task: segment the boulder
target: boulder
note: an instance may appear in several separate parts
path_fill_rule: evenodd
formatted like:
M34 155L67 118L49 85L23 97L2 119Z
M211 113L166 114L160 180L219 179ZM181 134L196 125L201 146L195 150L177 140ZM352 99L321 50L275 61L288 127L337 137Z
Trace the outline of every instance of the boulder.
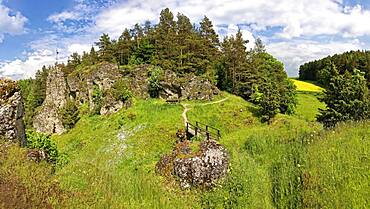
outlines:
M7 140L14 142L18 142L22 146L26 145L25 132L25 128L23 119L24 113L24 107L21 95L17 84L15 81L7 80L0 80L0 137L4 137Z
M225 148L214 140L204 140L200 144L200 150L193 154L189 146L190 141L179 142L176 146L175 150L169 155L163 156L157 164L156 171L160 174L167 176L170 174L177 176L180 182L180 187L184 189L192 187L209 188L214 186L223 178L227 175L229 163L229 155Z

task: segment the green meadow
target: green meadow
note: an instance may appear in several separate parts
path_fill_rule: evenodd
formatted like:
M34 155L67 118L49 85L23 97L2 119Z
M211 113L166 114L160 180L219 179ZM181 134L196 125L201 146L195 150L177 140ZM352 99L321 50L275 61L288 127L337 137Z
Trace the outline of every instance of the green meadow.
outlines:
M24 162L11 154L4 158L0 153L0 176L11 173L21 183L27 185L32 184L28 177L32 176L31 166L39 173L51 173L45 181L45 175L35 175L35 180L45 182L36 187L26 186L27 191L37 190L41 194L52 191L46 199L55 208L370 208L370 202L370 122L352 123L341 124L333 130L326 130L314 119L319 108L326 108L317 98L320 94L321 88L312 84L301 82L295 82L299 90L297 111L292 115L278 115L269 125L261 123L256 116L256 107L241 98L224 92L215 99L216 103L187 102L189 109L187 115L190 122L198 121L219 128L222 136L219 142L226 147L230 155L229 175L217 186L210 190L190 189L180 190L176 178L165 178L155 173L155 166L161 156L171 152L175 144L177 130L184 128L182 116L183 108L182 104L167 104L160 99L135 100L132 107L110 116L83 116L76 126L66 134L51 137L60 152L68 156L68 163L49 172L49 166L45 164L35 167L33 162ZM21 148L14 148L13 153L23 152ZM51 190L54 184L58 186L58 191ZM36 196L34 201L40 201Z

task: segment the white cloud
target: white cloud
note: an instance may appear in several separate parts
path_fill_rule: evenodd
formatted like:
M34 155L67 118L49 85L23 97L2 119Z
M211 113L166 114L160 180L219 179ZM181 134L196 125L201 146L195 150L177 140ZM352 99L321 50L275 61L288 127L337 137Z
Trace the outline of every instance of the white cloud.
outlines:
M353 7L343 6L343 0L282 0L278 1L264 0L206 0L202 1L194 0L162 0L158 1L148 0L122 0L118 3L114 1L88 0L75 0L76 4L72 8L49 16L48 20L54 23L58 32L74 34L68 38L51 34L31 43L30 46L33 51L49 50L54 52L57 47L65 58L72 52L88 51L101 33L109 33L112 38L117 38L122 32L124 28L132 26L136 23L143 23L147 20L156 23L161 10L167 7L171 9L175 16L179 12L188 16L192 22L199 22L205 14L212 20L216 30L224 34L235 34L239 25L245 39L249 40L248 48L252 47L254 43L253 33L267 32L264 38L267 44L268 51L284 62L290 75L296 75L298 66L306 61L349 50L364 48L361 44L352 40L362 36L370 36L370 11L358 5ZM49 60L49 56L36 56L32 53L25 61L15 60L12 66L19 76L22 71L27 75L29 69L34 68L36 62L30 62L35 58ZM317 36L326 37L343 37L343 41L313 41ZM5 33L15 34L24 31L21 23L22 27L10 27ZM4 34L1 23L4 20L0 7L0 42ZM0 75L5 71L11 74L9 68L3 69L11 63L7 62L2 68L0 64ZM23 16L18 14L19 23ZM276 40L284 40L277 44ZM18 19L16 14L12 19ZM9 18L9 11L5 12ZM101 2L109 2L102 5ZM27 68L28 63L31 67ZM23 24L26 20L24 17Z
M75 20L81 18L80 14L76 12L70 11L63 11L63 12L55 14L52 15L47 18L47 20L53 22L57 23L66 21L67 20Z
M16 12L11 10L3 5L1 1L0 2L0 43L2 42L4 38L4 34L8 34L15 35L20 34L24 32L24 26L27 21L27 18L23 16L20 12Z
M67 48L69 54L75 53L75 52L81 55L82 55L84 51L86 52L90 52L92 45L87 44L83 44L75 43L68 46L68 50Z
M151 0L129 0L119 4L116 4L100 13L96 19L95 30L102 32L109 32L115 35L120 33L124 27L129 27L137 22L141 23L147 20L156 21L162 8L168 7L175 13L180 12L190 17L191 21L199 21L205 14L212 19L216 25L221 24L227 25L232 24L250 24L252 29L259 30L264 30L270 27L278 27L283 29L277 36L290 39L294 37L324 35L341 35L345 37L356 37L366 35L370 35L370 24L367 23L370 18L370 10L366 10L360 6L348 7L343 7L343 1L339 0L335 1L331 0L282 0L278 1L264 0L242 0L238 1L212 0L199 1L195 0L185 0L179 1L167 0L163 0L155 2Z
M248 48L246 49L249 50L253 48L255 44L255 36L254 38L253 33L246 29L242 29L236 25L234 24L229 24L227 30L227 36L235 35L238 31L240 29L242 36L244 40L248 40L248 43L244 45Z
M14 60L14 61L2 63L2 66L0 66L0 77L10 77L14 79L21 79L26 78L33 77L37 71L37 70L41 69L43 65L47 65L45 66L51 65L55 63L55 55L52 51L48 50L45 50L41 51L36 51L29 55L27 59L23 61L19 59Z
M362 44L359 40L355 39L348 42L342 41L334 41L323 43L317 41L307 40L296 40L273 43L267 45L267 51L285 63L286 70L290 76L296 76L300 65L306 62L322 58L326 56L345 52L346 51L362 49L363 48Z

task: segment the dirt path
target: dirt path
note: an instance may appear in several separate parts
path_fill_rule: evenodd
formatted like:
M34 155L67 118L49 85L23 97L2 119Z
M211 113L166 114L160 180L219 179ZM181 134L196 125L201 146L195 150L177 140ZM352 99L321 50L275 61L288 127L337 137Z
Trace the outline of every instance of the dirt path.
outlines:
M187 117L187 113L190 109L189 106L191 105L187 104L180 104L183 106L184 110L182 114L182 117L184 122L185 128L186 126L188 121Z
M187 113L190 109L191 111L190 104L186 104L182 103L181 105L182 105L184 109L182 115L182 117L184 122L185 128L187 123L188 122ZM229 99L228 97L225 98L217 101L211 102L200 104L200 106L212 105L213 104L221 103Z

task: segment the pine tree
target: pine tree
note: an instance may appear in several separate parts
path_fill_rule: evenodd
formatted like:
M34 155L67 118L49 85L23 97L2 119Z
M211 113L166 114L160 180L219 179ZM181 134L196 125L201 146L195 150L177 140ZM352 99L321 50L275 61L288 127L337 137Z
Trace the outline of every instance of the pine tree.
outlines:
M125 29L120 37L119 36L118 42L116 55L117 59L121 65L125 65L129 63L130 58L133 52L132 53L132 48L133 44L132 37L129 30L127 29Z
M160 65L164 69L169 69L174 70L176 67L176 63L174 59L176 56L176 22L174 21L174 17L171 11L167 8L161 11L159 24L157 25L155 37L156 57L156 64Z
M70 60L68 60L68 65L72 66L74 68L79 65L81 64L81 57L78 53L74 52L70 57Z
M198 56L201 55L200 59L204 60L203 61L201 68L208 74L214 74L215 72L215 64L216 62L219 58L219 49L220 44L218 36L213 27L213 25L209 18L205 16L200 23L199 33L200 39L200 45L201 47L199 51L197 51Z
M179 13L177 16L177 41L176 39L177 45L177 63L178 67L177 71L182 73L186 72L187 73L193 71L192 66L190 62L194 53L192 53L191 48L191 42L193 37L193 28L189 18L184 15Z
M102 61L113 62L114 60L114 51L112 42L108 34L103 34L100 38L98 42L96 44L99 48L99 59Z
M318 121L323 123L325 127L334 127L338 123L344 121L352 120L356 121L370 118L370 110L369 91L366 85L366 81L364 77L364 73L360 72L359 70L355 69L351 75L347 70L344 74L339 74L338 70L334 64L331 65L329 69L333 78L330 79L330 83L324 92L324 97L319 100L326 104L326 109L319 109L320 113L317 117Z
M95 65L98 61L98 56L94 48L95 47L91 47L90 53L89 54L91 61L92 65Z
M226 73L226 79L230 81L231 86L228 86L227 89L230 89L232 93L238 94L238 82L240 81L247 64L247 54L245 44L244 46L245 41L243 40L241 31L239 30L234 38L234 36L229 37L231 38L226 37L222 45L223 61L225 65Z

